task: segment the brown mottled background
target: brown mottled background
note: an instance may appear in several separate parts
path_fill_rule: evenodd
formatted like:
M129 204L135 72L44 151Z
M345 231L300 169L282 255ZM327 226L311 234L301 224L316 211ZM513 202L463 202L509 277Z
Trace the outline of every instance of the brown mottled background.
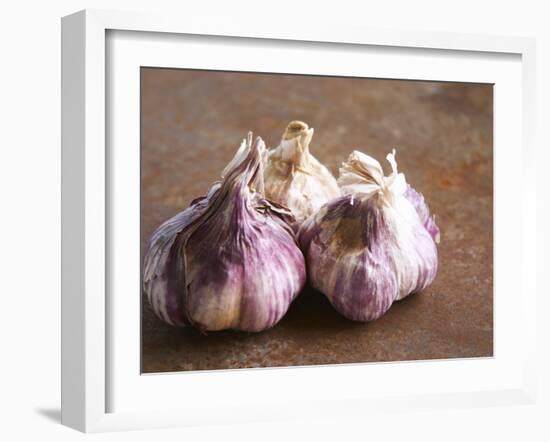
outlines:
M287 123L294 119L303 120L316 129L310 150L336 175L339 165L353 149L359 149L377 158L388 171L385 156L393 147L397 149L398 166L413 186L425 195L443 233L439 249L439 274L431 287L396 303L381 319L365 324L352 322L340 316L320 293L307 289L296 299L281 322L270 330L257 334L228 331L202 334L194 330L173 328L156 319L144 296L142 312L142 371L152 372L366 362L491 356L493 351L492 214L493 155L492 150L493 98L491 85L218 72L141 68L141 168L141 244L143 252L148 237L161 222L185 208L192 199L206 193L249 130L264 138L268 146L276 146Z

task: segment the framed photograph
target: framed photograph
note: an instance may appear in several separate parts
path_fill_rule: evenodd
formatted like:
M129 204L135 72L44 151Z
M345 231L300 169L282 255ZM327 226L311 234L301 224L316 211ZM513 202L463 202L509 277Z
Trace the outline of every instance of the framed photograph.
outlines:
M535 394L534 357L535 310L534 257L527 252L535 247L534 195L524 185L534 161L534 40L520 38L343 28L256 26L118 12L87 10L62 18L62 423L85 432L343 415L364 415L376 410L392 411L531 403Z

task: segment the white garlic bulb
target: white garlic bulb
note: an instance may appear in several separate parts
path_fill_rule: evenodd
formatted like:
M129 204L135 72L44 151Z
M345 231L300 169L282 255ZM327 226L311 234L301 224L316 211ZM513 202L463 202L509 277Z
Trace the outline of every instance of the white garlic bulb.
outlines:
M339 197L341 193L336 181L328 169L315 158L309 151L309 146L314 132L314 128L309 128L306 123L299 121L293 121L288 124L278 147L270 151L268 162L264 172L266 197L290 209L296 219L296 228L309 216L330 200Z

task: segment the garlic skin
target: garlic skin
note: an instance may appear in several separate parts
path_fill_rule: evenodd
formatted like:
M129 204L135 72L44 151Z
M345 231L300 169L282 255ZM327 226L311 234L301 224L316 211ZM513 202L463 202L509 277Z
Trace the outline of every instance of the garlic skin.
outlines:
M343 316L356 321L369 321L379 318L389 309L393 302L425 288L432 283L436 275L438 263L435 237L439 238L439 229L432 218L422 196L406 183L405 176L397 171L394 152L386 156L392 167L392 173L386 178L379 163L375 159L355 150L341 167L338 181L345 195L328 203L303 223L298 234L299 242L306 259L309 280L314 287L326 295L332 304Z
M414 206L424 226L431 236L434 241L439 245L440 239L440 230L435 221L435 216L430 216L430 212L428 207L422 194L418 192L407 183L407 188L404 194L405 198Z
M294 219L288 210L265 199L263 195L263 167L268 156L264 142L258 137L253 144L251 132L223 172L223 181L213 185L206 196L193 201L187 209L165 222L153 233L145 256L143 286L149 301L158 317L169 324L180 326L192 325L204 331L231 329L255 332L272 327L283 317L292 301L304 286L306 275L304 258L297 244L290 226Z
M264 171L266 197L290 209L296 219L296 229L310 215L315 212L325 203L342 195L335 179L327 168L316 159L309 151L309 146L315 129L309 128L307 124L300 121L292 121L286 128L279 146L270 151L268 163Z

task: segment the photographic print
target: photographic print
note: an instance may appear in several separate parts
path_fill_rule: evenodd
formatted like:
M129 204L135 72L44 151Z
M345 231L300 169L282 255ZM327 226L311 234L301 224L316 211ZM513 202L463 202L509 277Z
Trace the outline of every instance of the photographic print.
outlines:
M493 85L485 84L176 69L141 67L141 253L142 259L141 366L144 373L485 357L493 356Z

